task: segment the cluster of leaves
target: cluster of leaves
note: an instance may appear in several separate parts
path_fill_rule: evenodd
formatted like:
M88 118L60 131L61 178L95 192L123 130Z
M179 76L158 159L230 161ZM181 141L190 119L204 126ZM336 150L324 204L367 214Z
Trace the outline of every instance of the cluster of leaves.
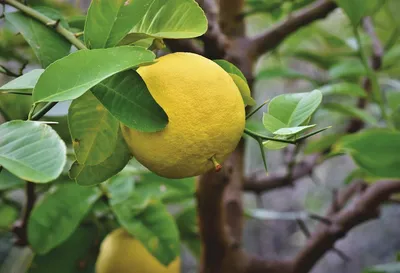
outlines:
M311 112L316 109L317 103L321 101L321 105L313 120L334 125L332 129L307 143L304 150L308 154L332 150L327 158L345 153L351 155L359 167L347 179L348 183L358 178L372 182L384 178L399 178L400 174L397 167L400 162L397 154L400 137L399 127L400 95L398 82L395 77L400 59L398 54L400 45L396 43L400 26L394 11L398 5L397 1L336 1L347 16L348 20L340 14L336 14L321 23L315 24L297 33L283 44L258 71L256 79L260 81L273 79L300 80L309 84L321 92L325 96L322 100L316 96L317 91L304 95L310 99L313 97L314 106L311 100L302 106ZM280 135L282 127L297 126L299 131L308 129L308 123L301 124L306 118L302 119L300 103L296 105L290 101L301 94L285 94L272 100L263 119L264 128L250 127L254 131L272 133L282 139L291 140L297 139L295 135L289 137ZM366 16L373 16L373 20L376 21L378 38L383 41L385 51L379 71L373 71L365 57L372 54L373 41L365 32L360 33L361 21ZM358 119L365 123L366 129L356 134L346 135L346 128L340 124L349 124L350 119ZM290 63L294 60L301 61L314 66L317 73L312 75L290 68ZM268 148L277 148L284 147L288 144L271 141L267 141L263 144ZM364 78L369 78L372 87L367 92L363 85ZM367 108L358 107L358 101L366 101ZM264 1L248 1L249 6L259 4ZM278 105L287 104L277 112ZM290 117L301 119L298 123ZM279 63L272 61L275 55ZM304 40L305 36L314 38ZM298 112L294 114L293 108Z
M9 30L19 32L28 43L42 68L34 69L0 87L2 117L11 120L0 125L0 166L0 185L4 203L1 207L2 228L9 229L19 213L8 193L25 185L25 181L38 184L36 189L43 194L33 209L29 219L27 232L29 243L36 254L29 272L70 271L77 267L86 272L92 272L100 241L113 227L122 226L140 241L162 264L168 264L179 255L181 240L187 243L195 253L199 254L198 233L195 227L195 211L192 204L195 188L194 179L172 180L156 176L134 161L121 135L120 124L145 132L155 132L163 129L168 124L168 117L161 107L154 101L143 81L135 70L138 66L153 63L156 55L150 50L165 38L175 39L197 37L207 30L207 21L203 12L194 0L155 1L93 1L86 16L75 16L66 20L59 11L46 6L36 6L29 8L19 3L7 2L21 11L4 13ZM57 103L64 101L72 101L66 117L45 116L45 121L35 121ZM166 205L172 204L185 203L186 210L175 212L176 222ZM247 84L241 78L236 81L250 94ZM15 109L15 104L21 105L22 110ZM101 187L93 186L103 182ZM62 256L66 259L52 259Z

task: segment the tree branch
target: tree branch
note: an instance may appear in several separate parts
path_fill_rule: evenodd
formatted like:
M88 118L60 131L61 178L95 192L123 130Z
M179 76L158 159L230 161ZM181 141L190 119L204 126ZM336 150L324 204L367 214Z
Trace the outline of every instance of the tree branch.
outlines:
M264 33L252 39L252 47L251 49L253 58L256 58L268 51L272 50L291 34L299 29L304 26L308 25L316 20L321 19L327 16L330 12L334 10L337 6L335 2L330 0L318 0L313 4L288 16L284 21L280 22L273 26Z
M257 194L267 191L283 187L288 187L293 186L294 182L295 181L305 176L310 175L317 164L319 159L319 155L313 155L306 158L302 161L298 163L294 166L292 172L290 176L288 170L267 174L263 171L255 173L246 179L243 186L243 190L247 191L251 191Z
M172 52L188 52L195 53L200 55L204 55L204 50L198 45L197 45L193 39L165 39L164 41Z
M78 49L87 49L85 45L77 38L76 38L74 34L63 27L56 21L49 18L37 11L15 0L4 0L3 2L8 5L12 6L28 16L41 22L45 25L54 28L56 32L57 32L61 35Z
M226 47L227 39L225 35L222 31L220 27L219 20L220 13L219 12L219 8L215 0L197 0L197 1L201 8L205 11L208 21L208 29L206 33L201 37L204 43L204 52L205 56L211 59L219 59L224 57Z
M197 209L199 221L200 236L202 247L201 264L200 262L201 268L200 272L218 272L226 252L228 237L226 232L224 218L225 220L223 205L223 193L228 181L224 170L218 173L212 170L199 177L197 191L196 195L197 199Z
M13 229L14 234L16 235L17 239L15 242L15 245L22 246L26 246L29 244L27 234L27 228L30 215L35 203L36 199L35 188L35 184L31 182L26 182L26 202L24 211L22 219L14 224Z
M353 228L363 223L376 218L379 214L379 208L384 202L388 201L392 194L400 192L400 181L388 180L380 181L366 189L349 208L345 208L335 213L330 210L330 218L332 225L321 225L315 234L311 238L306 246L297 256L294 262L293 272L300 273L306 273L310 271L320 258L324 256L326 252L332 249L336 241L342 238ZM356 192L354 186L351 186L342 193L342 201L348 201ZM348 202L344 202L340 205L344 206Z
M244 0L219 0L219 5L221 12L220 18L219 19L219 23L223 32L230 37L243 37L245 32L245 28L244 19L241 15L243 11L244 5Z

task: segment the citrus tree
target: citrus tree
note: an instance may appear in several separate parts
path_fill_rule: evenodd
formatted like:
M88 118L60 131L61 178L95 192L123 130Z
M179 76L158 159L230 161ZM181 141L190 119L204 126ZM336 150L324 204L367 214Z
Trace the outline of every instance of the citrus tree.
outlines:
M51 1L32 1L2 0L4 21L1 31L1 58L5 61L0 72L10 78L0 89L0 155L1 229L13 231L15 245L31 249L33 254L20 272L180 272L180 243L186 244L199 260L199 271L206 273L309 272L328 251L334 251L345 260L347 255L334 245L353 228L378 216L382 205L397 201L400 190L400 99L398 75L400 22L395 12L400 8L397 0L297 0L293 1L241 0L114 0L93 0L86 14L70 5ZM304 211L286 213L260 209L244 210L242 198L243 190L259 194L278 188L292 186L303 177L310 175L322 163L343 155L351 156L357 166L334 196L326 215L318 215ZM247 252L242 248L244 217L295 221L309 238L303 249L291 260L274 261ZM257 83L273 78L300 80L306 84L295 92L272 96L266 88L267 102L257 102L255 91ZM245 143L256 143L264 168L250 175L244 175ZM290 154L283 173L268 169L267 150L283 150ZM398 272L400 267L395 263L364 269L368 272ZM312 65L317 72L312 75L290 67L295 62ZM22 205L10 196L25 187L26 199ZM251 29L253 17L264 19L261 31ZM50 113L61 106L68 106L67 116L55 116ZM306 225L310 220L320 222L310 233ZM20 259L6 271L21 265Z

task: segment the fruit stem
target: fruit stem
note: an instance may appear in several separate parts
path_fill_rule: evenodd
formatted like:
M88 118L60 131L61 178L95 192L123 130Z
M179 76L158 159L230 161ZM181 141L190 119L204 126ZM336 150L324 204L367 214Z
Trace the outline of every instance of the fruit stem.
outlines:
M212 156L210 160L213 162L215 169L216 172L218 172L222 169L222 165L216 160L215 156Z

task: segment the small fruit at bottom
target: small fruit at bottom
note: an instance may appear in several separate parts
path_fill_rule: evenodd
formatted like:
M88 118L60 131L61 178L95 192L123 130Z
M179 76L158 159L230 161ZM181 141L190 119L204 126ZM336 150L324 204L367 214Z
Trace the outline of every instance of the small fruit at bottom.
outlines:
M119 228L110 233L102 242L99 255L96 264L96 273L180 273L180 258L178 257L167 267L163 265L154 257L146 249L138 240L131 236L128 232L121 228Z

